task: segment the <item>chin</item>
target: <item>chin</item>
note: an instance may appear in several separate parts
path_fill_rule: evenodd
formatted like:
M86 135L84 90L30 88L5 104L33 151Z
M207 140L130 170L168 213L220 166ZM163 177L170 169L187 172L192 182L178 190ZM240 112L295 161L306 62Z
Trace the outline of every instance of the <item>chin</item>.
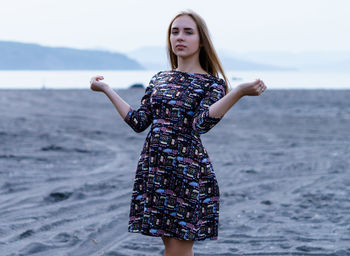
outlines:
M178 57L187 58L192 56L196 53L191 53L179 52L175 52L175 55Z

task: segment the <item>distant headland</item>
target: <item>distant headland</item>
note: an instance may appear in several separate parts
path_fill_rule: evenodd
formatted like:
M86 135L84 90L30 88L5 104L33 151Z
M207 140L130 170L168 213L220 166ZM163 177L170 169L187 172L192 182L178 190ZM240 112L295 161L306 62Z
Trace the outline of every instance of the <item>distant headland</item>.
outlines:
M0 41L0 70L143 70L144 68L140 63L124 54L113 52L98 50L85 50L62 47L49 47L31 43L26 43L7 41Z

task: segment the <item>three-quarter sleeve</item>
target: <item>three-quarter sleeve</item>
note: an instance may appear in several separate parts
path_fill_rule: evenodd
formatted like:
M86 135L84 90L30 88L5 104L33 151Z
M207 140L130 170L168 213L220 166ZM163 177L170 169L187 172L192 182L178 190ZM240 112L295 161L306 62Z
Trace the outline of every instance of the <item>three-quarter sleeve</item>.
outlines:
M223 79L219 79L219 81L214 83L209 86L209 88L204 97L201 101L199 106L194 115L192 126L195 131L199 134L203 134L207 132L217 124L223 117L209 117L209 107L214 103L220 99L225 95L225 82Z
M152 115L150 98L153 91L154 85L154 83L156 79L158 74L157 74L152 77L152 78L148 86L146 87L144 96L142 97L140 106L138 109L134 109L131 107L124 119L124 120L135 132L139 133L143 131L148 128L152 121Z

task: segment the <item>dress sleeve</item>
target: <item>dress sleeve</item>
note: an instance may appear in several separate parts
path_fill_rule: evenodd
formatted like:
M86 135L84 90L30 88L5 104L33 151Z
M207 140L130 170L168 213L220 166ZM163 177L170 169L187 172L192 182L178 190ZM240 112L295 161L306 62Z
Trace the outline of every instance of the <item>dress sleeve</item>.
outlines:
M222 79L218 79L220 80L216 83L211 84L207 92L204 97L201 101L199 106L194 115L192 126L195 131L199 134L203 134L207 132L217 124L223 117L209 117L209 107L214 103L220 99L225 95L225 81Z
M124 120L135 132L139 133L145 130L151 123L153 119L152 116L150 97L154 87L154 83L156 79L158 74L157 74L152 77L152 78L148 86L146 87L144 96L142 97L140 107L137 109L133 109L131 106L129 111L125 117Z

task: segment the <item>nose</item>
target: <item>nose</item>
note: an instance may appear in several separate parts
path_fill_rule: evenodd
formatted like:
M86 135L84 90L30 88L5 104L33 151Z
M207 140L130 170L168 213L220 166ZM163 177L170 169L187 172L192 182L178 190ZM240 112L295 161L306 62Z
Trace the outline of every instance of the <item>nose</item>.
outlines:
M179 41L183 41L184 40L183 37L183 33L180 31L177 35L176 40Z

